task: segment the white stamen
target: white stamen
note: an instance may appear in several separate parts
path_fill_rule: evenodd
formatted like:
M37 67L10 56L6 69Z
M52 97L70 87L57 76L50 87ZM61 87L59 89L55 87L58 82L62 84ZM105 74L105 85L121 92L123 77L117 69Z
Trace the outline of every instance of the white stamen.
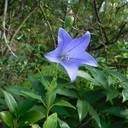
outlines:
M60 60L63 61L69 61L70 57L71 57L69 53L60 53Z

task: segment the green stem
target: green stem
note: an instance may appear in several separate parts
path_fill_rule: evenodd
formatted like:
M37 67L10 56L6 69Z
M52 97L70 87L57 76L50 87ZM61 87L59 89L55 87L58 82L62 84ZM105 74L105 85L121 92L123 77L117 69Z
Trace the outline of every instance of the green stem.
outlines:
M46 119L46 124L47 124L49 113L52 106L51 101L52 94L54 90L54 89L56 86L56 81L58 77L58 68L59 64L57 64L55 68L55 73L52 81L51 81L49 89L47 93L48 100L47 104L47 108Z
M17 122L19 118L18 118L14 120L14 124L13 128L18 128L18 126Z
M56 64L55 73L55 79L53 80L57 80L58 76L58 70L59 64Z
M48 96L47 108L46 119L46 125L47 123L49 114L51 107L51 100L52 92L54 88L54 87L51 83L51 85L50 89L48 93L49 93Z

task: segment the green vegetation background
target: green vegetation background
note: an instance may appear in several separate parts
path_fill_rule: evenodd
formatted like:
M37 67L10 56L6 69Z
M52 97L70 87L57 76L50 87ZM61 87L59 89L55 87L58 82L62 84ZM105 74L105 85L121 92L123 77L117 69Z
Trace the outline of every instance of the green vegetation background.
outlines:
M89 103L98 111L99 115L105 114L105 116L101 118L102 122L103 128L116 128L117 125L120 128L127 128L128 124L128 106L127 102L128 98L128 2L124 0L55 0L0 0L0 88L4 89L5 87L8 88L11 86L19 86L27 88L32 89L32 87L28 80L28 76L33 74L37 79L39 76L39 70L45 76L53 76L55 71L51 68L51 64L45 60L43 55L48 52L54 49L57 45L57 37L58 29L61 27L65 28L73 38L75 38L83 35L86 31L90 31L91 35L91 41L87 51L95 57L99 64L98 69L94 69L89 67L80 67L81 70L75 84L80 85L77 89L82 93L84 93L83 88L86 90L93 91L84 95L97 97L98 93L102 93L95 102L94 104L91 98L92 104L90 103L90 99L88 98ZM79 122L76 127L83 128L86 126L90 128L96 128L100 127L96 125L89 116L89 115L85 118L84 114L79 125ZM107 102L106 108L101 112L101 108L95 104L102 98ZM69 81L69 79L64 72L60 70L60 78L64 78ZM78 100L76 106L80 109L78 105L79 102L87 105L88 103ZM76 122L75 125L69 121L66 122L70 124L71 128L75 128ZM72 21L68 21L64 18L68 17L75 20ZM99 106L106 105L102 101ZM5 107L1 106L1 110L0 111L5 110ZM68 96L67 101L73 100ZM93 114L89 114L96 119L97 119ZM35 79L30 77L29 76L29 81L31 81L30 78ZM107 120L109 125L106 124ZM88 125L91 121L91 125ZM105 94L106 99L104 97Z

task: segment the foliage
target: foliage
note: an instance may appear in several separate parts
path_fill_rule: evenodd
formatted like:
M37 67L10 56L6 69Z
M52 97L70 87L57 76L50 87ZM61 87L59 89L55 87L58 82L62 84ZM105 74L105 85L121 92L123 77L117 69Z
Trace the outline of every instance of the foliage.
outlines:
M18 1L14 0L0 0L0 48L0 120L3 124L0 124L0 128L22 128L20 127L29 128L27 127L36 128L96 128L127 128L128 124L128 103L127 105L128 97L128 62L128 24L127 20L128 4L127 0L111 0L107 1L103 0L43 0L22 0ZM54 49L57 44L57 32L60 27L65 28L73 38L82 36L87 30L91 32L91 42L87 51L95 57L99 65L98 68L94 68L84 65L79 68L78 76L75 82L71 83L64 69L60 65L58 68L53 64L46 61L43 56L46 53Z
M75 83L70 83L70 81L64 78L60 78L56 81L53 76L43 76L42 73L36 74L36 77L31 75L28 78L28 79L32 86L28 89L23 87L15 86L10 86L6 87L6 91L3 91L6 103L9 109L9 113L8 111L1 112L2 119L6 122L5 123L11 127L10 124L7 123L8 119L16 121L18 127L30 125L31 124L24 124L26 120L32 120L33 122L45 117L46 117L46 120L42 120L39 124L44 128L46 127L50 128L52 123L54 128L58 127L63 128L62 121L66 127L72 127L76 128L85 126L89 128L91 125L98 128L103 127L117 127L118 123L125 128L127 125L127 121L128 117L127 112L127 102L128 98L125 91L127 91L128 79L123 75L113 70L109 71L108 67L104 67L102 70L88 67L85 68L89 71L88 73L82 70L79 71L78 77ZM32 114L35 118L36 112L41 112L40 118L38 113L38 117L39 119L32 119ZM19 102L19 98L22 99L22 106ZM100 78L94 73L99 73ZM15 100L14 97L17 98L18 101ZM27 114L29 116L23 116ZM106 80L106 83L103 82ZM48 67L51 68L53 67Z

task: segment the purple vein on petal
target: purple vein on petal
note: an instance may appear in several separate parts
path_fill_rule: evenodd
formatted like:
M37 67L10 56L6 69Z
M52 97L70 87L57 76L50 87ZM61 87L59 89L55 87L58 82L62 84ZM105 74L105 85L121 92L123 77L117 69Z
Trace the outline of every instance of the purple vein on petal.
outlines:
M78 44L71 49L67 51L69 52L71 51L75 48L78 47L81 43L82 41L83 43L84 38L81 42L78 43L80 44Z
M89 32L85 32L87 33L82 36L82 37L74 39L70 42L70 46L67 46L67 51L70 52L75 49L76 51L77 49L77 47L82 46L84 46L80 48L83 48L80 50L85 50L87 47L90 41L90 33ZM71 48L69 47L72 46ZM76 42L76 46L75 44ZM78 43L77 44L77 42L78 42ZM82 44L82 42L83 42L83 43Z

